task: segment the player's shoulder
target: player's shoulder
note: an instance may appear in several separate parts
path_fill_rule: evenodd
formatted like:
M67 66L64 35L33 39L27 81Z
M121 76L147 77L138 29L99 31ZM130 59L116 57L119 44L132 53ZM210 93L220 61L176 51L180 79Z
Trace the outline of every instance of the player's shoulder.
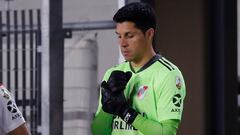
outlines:
M160 55L157 60L155 68L160 75L161 73L161 76L166 75L173 74L171 75L176 75L181 74L181 72L179 68L169 60L166 58Z
M167 71L170 72L175 70L179 70L178 67L166 58L162 56L159 56L157 60L158 62L158 68L161 70L163 70L167 72Z

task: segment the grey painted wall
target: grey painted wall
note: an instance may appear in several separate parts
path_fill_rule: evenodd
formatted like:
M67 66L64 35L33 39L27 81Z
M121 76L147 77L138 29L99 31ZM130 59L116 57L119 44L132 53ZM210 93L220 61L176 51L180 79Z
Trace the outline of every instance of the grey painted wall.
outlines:
M117 9L118 5L117 6L117 1L109 0L100 0L102 1L96 0L64 0L63 3L64 10L63 13L63 21L66 22L71 22L90 21L111 20L114 13ZM105 71L110 67L118 63L118 47L116 38L114 30L103 30L101 31L97 31L98 35L97 39L98 45L98 82L101 82L101 80L103 76Z

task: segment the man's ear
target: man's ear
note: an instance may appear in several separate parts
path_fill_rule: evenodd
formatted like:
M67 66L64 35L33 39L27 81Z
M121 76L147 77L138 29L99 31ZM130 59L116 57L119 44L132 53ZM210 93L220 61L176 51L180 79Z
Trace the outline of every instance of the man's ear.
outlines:
M149 28L145 33L146 37L149 39L153 40L154 34L155 34L155 30L153 28Z

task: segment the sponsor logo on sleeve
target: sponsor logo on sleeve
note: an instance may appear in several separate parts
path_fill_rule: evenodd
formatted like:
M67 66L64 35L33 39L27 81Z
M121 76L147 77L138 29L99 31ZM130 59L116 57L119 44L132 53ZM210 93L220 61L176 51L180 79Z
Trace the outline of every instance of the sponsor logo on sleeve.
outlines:
M171 112L179 112L182 110L180 109L182 102L182 98L180 94L175 94L172 99L172 103L174 104L175 108L172 109Z
M16 103L12 100L11 99L7 89L1 84L0 85L0 96L3 96L6 100L7 98L7 104L6 109L10 112L12 116L12 120L19 119L17 118L22 118L22 115L18 110Z
M18 112L17 111L17 108L15 103L14 103L10 100L7 104L7 108L9 112L14 113Z
M22 117L21 113L19 113L16 105L13 101L9 100L11 101L8 101L7 105L7 109L12 115L12 120L14 120Z

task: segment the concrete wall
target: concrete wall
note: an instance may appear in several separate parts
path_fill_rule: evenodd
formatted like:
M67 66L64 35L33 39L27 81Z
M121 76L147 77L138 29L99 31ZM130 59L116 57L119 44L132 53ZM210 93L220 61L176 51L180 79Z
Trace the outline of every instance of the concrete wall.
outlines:
M82 135L90 135L90 126L92 119L93 114L96 110L96 103L98 102L97 97L98 89L96 84L100 82L104 74L106 69L116 64L118 59L118 48L115 34L114 30L100 30L96 31L81 31L73 33L73 39L65 39L65 50L67 46L71 48L68 53L71 55L65 57L65 67L70 67L69 69L65 68L65 79L64 83L65 87L64 94L64 107L64 134L69 135L81 134ZM104 20L111 20L113 14L117 8L117 1L106 0L102 1L92 0L73 0L69 1L63 1L63 23L74 22L99 21ZM76 71L76 69L76 62L79 68ZM79 51L73 48L75 48L79 46ZM82 60L77 56L81 56ZM70 68L74 65L74 69ZM90 67L89 69L85 69L86 67ZM89 47L90 44L93 47ZM89 45L89 40L91 42ZM77 89L70 89L75 88Z
M178 135L205 135L204 119L205 117L204 113L205 109L204 104L204 92L205 88L204 79L204 17L203 0L183 0L179 1L159 0L155 0L155 5L159 23L159 27L156 42L157 47L163 55L173 62L178 65L184 76L186 84L187 90L187 95L186 97L183 118Z
M107 0L100 0L102 1L94 0L66 0L64 1L63 2L63 18L64 22L71 22L90 21L111 20L112 20L113 13L117 10L117 1ZM100 82L104 73L106 69L116 64L118 59L118 54L117 49L118 47L116 38L114 30L105 30L103 31L98 31L97 30L98 34L97 40L99 49L98 56L98 81ZM106 57L106 52L107 52L110 57Z

